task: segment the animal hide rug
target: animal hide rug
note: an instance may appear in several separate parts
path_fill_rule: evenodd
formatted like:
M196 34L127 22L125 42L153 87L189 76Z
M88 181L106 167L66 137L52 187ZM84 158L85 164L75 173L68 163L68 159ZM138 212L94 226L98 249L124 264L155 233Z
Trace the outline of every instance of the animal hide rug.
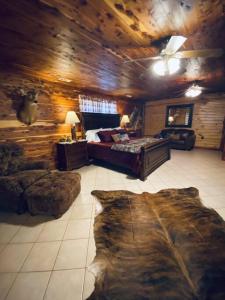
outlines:
M93 300L183 300L191 299L208 300L225 300L225 223L215 210L204 207L199 198L197 189L193 188L186 189L167 189L154 194L147 193L135 194L128 191L93 191L92 194L97 197L102 206L103 210L95 219L94 231L97 253L93 263L90 267L90 271L95 273L96 278L94 291L88 299Z

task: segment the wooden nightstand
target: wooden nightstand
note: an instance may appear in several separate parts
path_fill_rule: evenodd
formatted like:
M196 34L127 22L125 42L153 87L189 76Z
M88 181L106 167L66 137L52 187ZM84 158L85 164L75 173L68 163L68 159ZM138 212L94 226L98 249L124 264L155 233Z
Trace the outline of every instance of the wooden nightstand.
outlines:
M57 147L58 169L63 170L72 170L88 164L87 142L88 141L77 141L79 142L69 143L59 143L58 142Z

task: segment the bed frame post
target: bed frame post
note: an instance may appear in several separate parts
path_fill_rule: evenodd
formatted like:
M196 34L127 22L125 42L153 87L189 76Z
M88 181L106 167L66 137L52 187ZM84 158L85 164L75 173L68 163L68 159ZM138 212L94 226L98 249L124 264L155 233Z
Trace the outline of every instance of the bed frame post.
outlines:
M141 162L139 178L143 181L145 181L146 177L161 165L166 161L170 159L170 145L169 140L164 140L160 143L158 143L154 146L143 146L141 149Z

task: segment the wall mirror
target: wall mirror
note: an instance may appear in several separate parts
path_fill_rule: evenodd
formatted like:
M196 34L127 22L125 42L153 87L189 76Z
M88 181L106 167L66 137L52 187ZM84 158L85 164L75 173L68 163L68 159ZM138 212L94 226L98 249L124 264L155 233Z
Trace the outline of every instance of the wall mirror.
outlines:
M167 127L175 127L190 128L192 125L193 108L193 104L185 104L183 105L175 105L167 106L166 120L165 125Z

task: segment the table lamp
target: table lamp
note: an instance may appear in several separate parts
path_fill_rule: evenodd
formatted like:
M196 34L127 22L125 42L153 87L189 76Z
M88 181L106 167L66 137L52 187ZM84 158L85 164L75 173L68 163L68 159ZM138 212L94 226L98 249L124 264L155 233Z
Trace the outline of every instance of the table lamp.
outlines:
M130 122L128 115L123 115L121 121L121 125L125 126L123 127L126 128L126 124Z
M71 134L72 140L75 140L76 142L76 123L80 123L80 121L77 115L74 111L68 111L66 117L65 122L66 124L70 124L71 126Z

